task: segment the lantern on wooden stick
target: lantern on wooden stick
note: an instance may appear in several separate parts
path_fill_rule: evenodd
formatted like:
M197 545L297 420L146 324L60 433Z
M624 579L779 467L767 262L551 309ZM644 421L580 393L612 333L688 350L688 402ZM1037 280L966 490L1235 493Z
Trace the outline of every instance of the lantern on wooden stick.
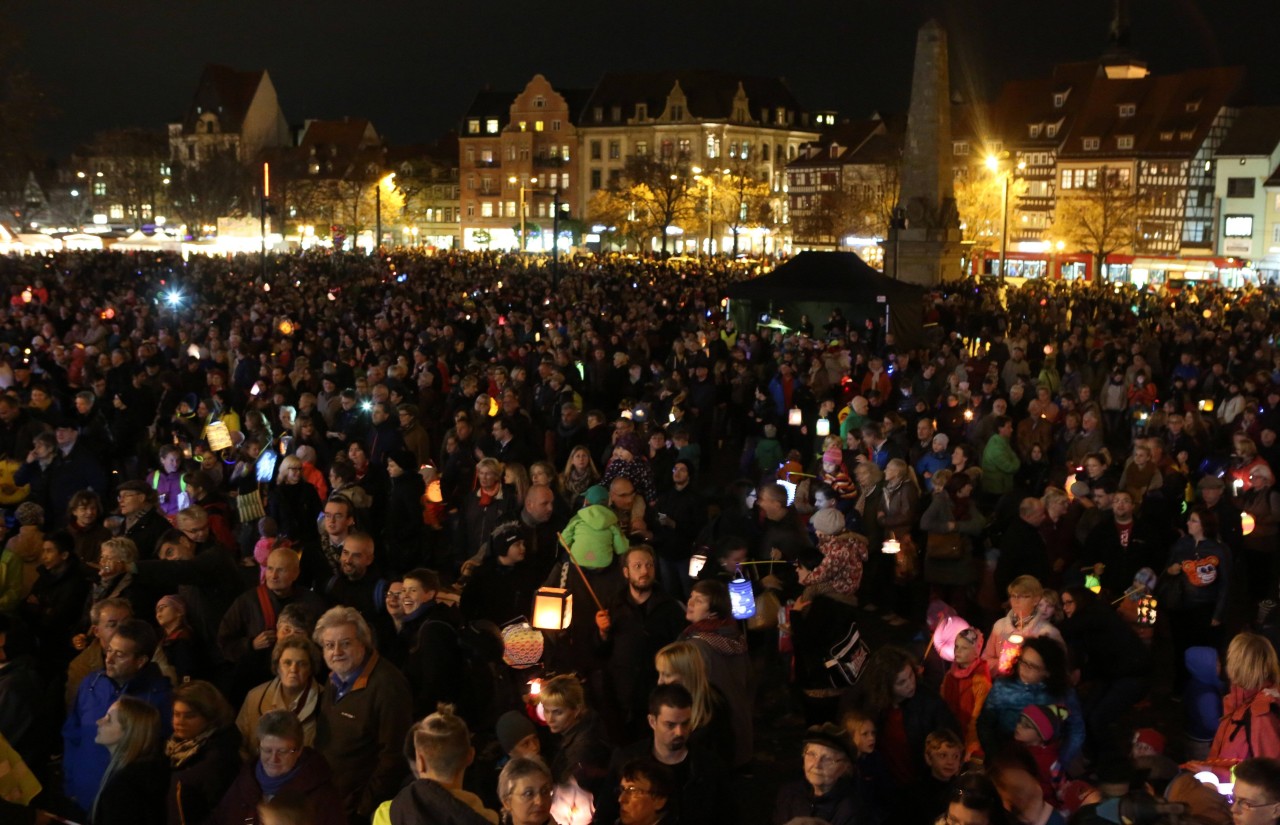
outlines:
M1253 515L1247 512L1241 512L1241 522L1242 534L1246 536L1250 535L1254 530L1256 526L1256 521Z
M932 645L942 659L948 662L955 662L955 640L960 632L970 627L969 623L957 615L947 615L937 624L931 637Z
M830 421L826 418L821 418L817 420L815 427L815 432L818 437L827 437L830 433Z
M1153 595L1145 595L1139 600L1137 608L1137 618L1139 624L1150 626L1156 624L1158 609L1158 599Z
M565 630L571 625L573 610L573 597L566 588L542 587L536 592L533 609L533 627L545 630Z
M699 554L695 554L690 557L688 568L688 576L692 579L697 579L707 562L707 556Z
M740 570L738 575L729 585L729 590L733 619L744 620L754 617L756 610L754 592L750 581L743 577Z
M533 666L541 660L544 649L544 638L541 632L533 627L527 622L523 621L504 627L501 633L503 643L503 661L512 668L522 669Z

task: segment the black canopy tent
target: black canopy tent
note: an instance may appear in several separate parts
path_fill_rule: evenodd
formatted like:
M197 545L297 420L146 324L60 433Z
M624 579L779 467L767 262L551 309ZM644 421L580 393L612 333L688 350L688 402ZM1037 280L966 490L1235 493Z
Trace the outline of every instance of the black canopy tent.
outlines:
M741 331L754 331L767 313L770 323L780 322L793 329L807 313L817 336L833 309L839 307L852 328L863 330L865 340L866 322L884 318L888 314L890 331L899 347L911 349L922 345L924 290L918 286L897 281L878 272L853 252L803 252L764 276L732 285L727 291L735 321Z

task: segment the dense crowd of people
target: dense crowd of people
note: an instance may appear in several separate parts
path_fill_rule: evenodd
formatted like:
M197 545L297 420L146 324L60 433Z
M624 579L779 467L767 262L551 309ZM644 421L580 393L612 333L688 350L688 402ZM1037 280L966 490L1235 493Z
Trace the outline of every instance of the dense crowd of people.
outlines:
M727 261L668 263L620 257L562 262L487 253L389 251L370 258L313 253L224 259L100 252L0 258L0 499L7 535L0 561L0 760L0 811L5 821L97 825L407 825L411 823L900 823L1219 822L1274 823L1280 815L1279 493L1280 357L1273 291L1029 282L1017 288L968 281L924 293L924 330L887 330L877 308L835 307L827 318L737 326L725 289L756 272Z

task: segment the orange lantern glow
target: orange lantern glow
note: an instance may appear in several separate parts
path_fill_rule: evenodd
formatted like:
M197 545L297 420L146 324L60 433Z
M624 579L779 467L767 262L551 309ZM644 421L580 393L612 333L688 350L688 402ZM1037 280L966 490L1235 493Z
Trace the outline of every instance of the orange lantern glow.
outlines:
M1255 518L1249 512L1241 512L1241 521L1242 533L1244 536L1248 536L1254 531L1256 524Z
M1022 636L1017 634L1012 634L1003 641L998 660L998 671L1002 676L1012 673L1014 665L1020 653L1024 640Z
M533 609L533 627L545 630L566 630L572 622L573 599L568 590L562 588L542 587L536 592Z

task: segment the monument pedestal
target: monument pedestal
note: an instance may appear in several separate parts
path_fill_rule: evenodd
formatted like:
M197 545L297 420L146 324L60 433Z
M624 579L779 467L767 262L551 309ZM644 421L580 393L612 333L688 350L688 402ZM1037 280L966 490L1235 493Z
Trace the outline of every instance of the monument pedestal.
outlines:
M890 230L889 236L882 244L884 248L885 274L907 283L930 287L946 282L953 282L964 278L962 263L964 249L960 230L956 228L912 228Z

